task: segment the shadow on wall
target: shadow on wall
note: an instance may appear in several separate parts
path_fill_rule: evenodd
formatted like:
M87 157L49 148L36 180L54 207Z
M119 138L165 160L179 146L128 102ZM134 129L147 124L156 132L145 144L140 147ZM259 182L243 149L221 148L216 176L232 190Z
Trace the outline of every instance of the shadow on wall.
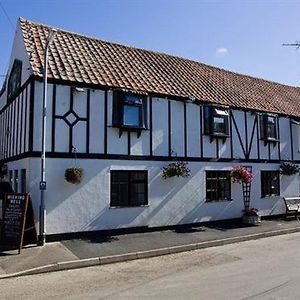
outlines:
M81 230L94 230L98 228L105 229L128 227L131 226L148 226L151 219L168 204L169 201L173 199L175 195L179 193L180 189L187 183L187 179L177 182L175 178L170 181L165 181L161 176L161 169L157 167L148 169L149 175L148 189L149 191L149 206L141 207L117 208L111 208L107 206L98 214L94 217L92 221L81 228ZM134 222L139 217L138 223L135 225ZM169 209L168 214L175 213ZM162 200L161 195L166 195ZM160 204L155 205L157 201Z
M203 201L196 206L188 213L181 219L180 223L184 224L187 223L208 222L209 221L220 220L229 218L240 217L237 215L232 215L232 211L233 212L241 211L236 209L237 206L233 199L233 201L211 202L205 202L205 198L201 200Z
M134 221L148 208L146 207L114 208L110 208L109 204L110 192L110 180L109 171L112 167L107 164L105 165L95 164L92 166L85 165L85 170L88 170L81 184L77 186L69 184L60 178L54 185L58 187L56 188L64 192L60 196L61 201L52 201L52 205L48 210L51 217L51 211L55 211L53 221L57 220L60 213L63 214L65 226L71 226L66 230L86 231L101 230L116 228L128 227L127 224L133 224L130 226L143 226L142 218L139 218L138 223L134 225ZM120 164L120 168L123 168L122 164ZM65 214L68 210L69 214ZM93 162L88 163L93 164Z

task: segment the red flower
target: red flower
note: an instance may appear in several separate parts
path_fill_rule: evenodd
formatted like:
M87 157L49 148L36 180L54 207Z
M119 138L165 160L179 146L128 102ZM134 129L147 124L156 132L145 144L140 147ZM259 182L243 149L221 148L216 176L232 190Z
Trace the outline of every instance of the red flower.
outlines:
M231 172L231 175L233 182L250 184L251 183L253 179L252 172L248 170L244 167L243 166L240 166L233 168Z

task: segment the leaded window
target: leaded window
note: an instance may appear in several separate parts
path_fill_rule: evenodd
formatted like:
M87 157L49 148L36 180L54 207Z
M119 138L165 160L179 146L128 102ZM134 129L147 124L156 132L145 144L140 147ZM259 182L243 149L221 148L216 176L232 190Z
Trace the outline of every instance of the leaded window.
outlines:
M264 197L272 196L276 196L280 195L280 182L279 180L280 176L279 171L261 171L261 195L264 199Z
M113 101L113 125L119 127L133 128L146 129L147 125L147 97L144 95L137 94L120 91L115 91Z
M261 116L260 121L260 133L261 139L266 140L277 140L277 116L270 115L266 114L265 114Z
M221 136L226 136L229 134L228 123L229 114L227 110L223 108L217 108L209 106L205 106L204 109L204 133L208 135Z
M8 101L12 101L17 94L19 89L20 89L21 83L22 62L23 61L17 60L15 60L8 80L8 88L7 97Z
M118 170L114 170L110 172L111 180L111 196L110 207L130 207L146 205L148 204L148 176L147 171L136 171Z
M206 171L206 201L209 202L216 201L231 200L231 190L230 171Z

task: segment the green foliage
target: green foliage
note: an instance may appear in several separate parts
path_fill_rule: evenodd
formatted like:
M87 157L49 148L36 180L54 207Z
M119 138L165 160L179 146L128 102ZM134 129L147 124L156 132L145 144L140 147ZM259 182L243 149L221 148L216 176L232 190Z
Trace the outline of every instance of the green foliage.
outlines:
M188 162L176 161L178 162L171 163L167 166L162 169L162 177L165 179L176 176L179 177L189 177L191 174L191 172L189 168L188 167Z
M79 167L73 167L65 170L65 180L70 183L75 184L79 184L81 181L84 174L83 169Z
M283 162L280 166L280 173L281 175L285 175L289 176L294 175L298 173L299 173L299 167L293 163L291 162Z

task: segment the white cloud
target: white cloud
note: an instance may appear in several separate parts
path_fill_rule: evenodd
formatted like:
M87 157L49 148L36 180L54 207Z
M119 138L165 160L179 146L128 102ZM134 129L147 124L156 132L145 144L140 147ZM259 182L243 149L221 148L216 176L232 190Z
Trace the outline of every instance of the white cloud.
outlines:
M228 53L228 49L224 47L221 47L216 50L216 55L220 57L223 56L227 55Z

